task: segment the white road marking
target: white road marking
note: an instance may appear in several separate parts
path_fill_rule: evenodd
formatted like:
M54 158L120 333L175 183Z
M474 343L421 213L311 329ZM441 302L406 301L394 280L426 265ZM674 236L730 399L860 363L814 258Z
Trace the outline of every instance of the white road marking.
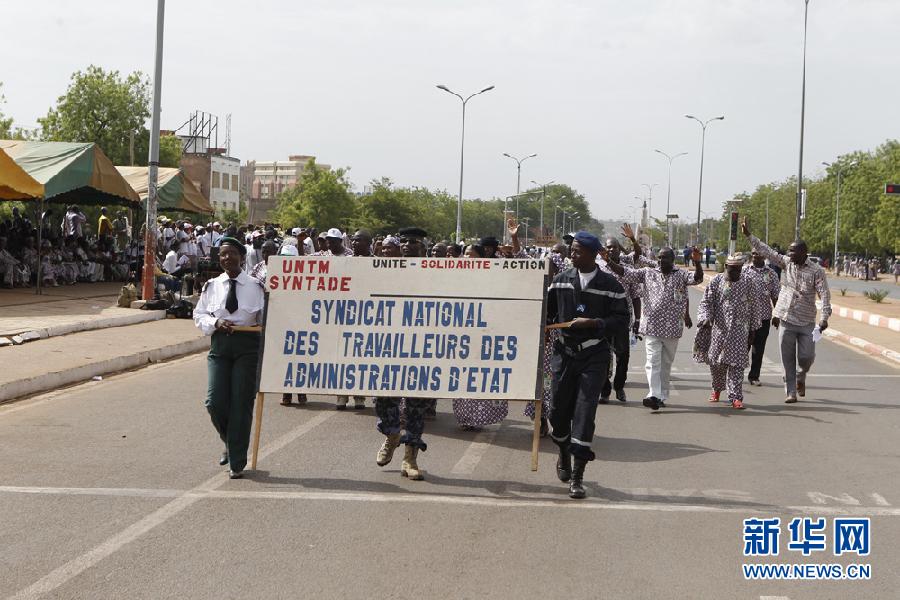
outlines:
M671 398L675 398L681 396L680 391L676 388L675 381L670 379L669 392L670 399Z
M476 506L498 508L562 508L651 512L724 513L733 514L786 514L900 517L900 508L852 506L775 506L765 509L704 504L689 504L654 502L613 502L591 498L582 502L573 502L564 496L564 489L560 488L560 498L537 499L505 496L458 496L441 494L421 493L340 492L301 490L221 490L216 488L228 479L223 472L189 491L124 488L34 488L10 486L0 487L0 493L8 493L151 497L163 497L174 492L178 495L174 500L157 511L19 593L14 598L28 598L54 589L131 541L199 500L287 500L376 503L402 503ZM72 576L65 579L55 573L63 569ZM76 573L69 568L73 563L84 568ZM675 502L683 498L671 497Z
M763 354L762 362L763 366L762 372L769 374L778 375L782 375L783 371L782 372L783 367Z
M471 475L477 467L480 461L493 442L497 434L498 430L494 429L492 430L479 432L456 464L451 470L451 474L458 475Z
M170 502L90 550L59 567L37 581L13 595L10 600L23 600L37 598L58 588L139 537L183 511L229 480L226 472L222 472L175 498ZM258 457L262 459L289 444L338 413L334 412L321 412L265 446L261 449ZM75 493L82 493L82 489Z
M760 600L790 600L790 598L786 596L759 596Z

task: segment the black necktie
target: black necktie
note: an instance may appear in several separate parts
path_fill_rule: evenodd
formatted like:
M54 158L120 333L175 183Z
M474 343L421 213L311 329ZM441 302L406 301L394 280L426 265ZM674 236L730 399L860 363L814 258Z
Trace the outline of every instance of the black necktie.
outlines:
M229 279L230 287L226 300L225 307L228 312L232 314L236 312L238 308L237 287L237 281L234 279Z

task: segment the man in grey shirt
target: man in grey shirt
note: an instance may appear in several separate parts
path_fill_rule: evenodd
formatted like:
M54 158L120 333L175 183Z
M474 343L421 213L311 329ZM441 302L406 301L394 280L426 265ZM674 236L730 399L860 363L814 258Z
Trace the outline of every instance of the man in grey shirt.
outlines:
M798 396L805 396L807 374L815 358L815 346L812 335L817 316L816 295L822 300L822 314L818 325L821 332L828 328L828 320L831 315L830 293L824 269L809 258L807 244L801 240L796 240L790 244L786 259L750 233L748 218L744 217L741 228L743 234L749 238L753 250L769 259L771 263L783 269L783 281L777 302L773 312L772 324L776 327L780 326L779 337L786 392L786 403L796 403Z

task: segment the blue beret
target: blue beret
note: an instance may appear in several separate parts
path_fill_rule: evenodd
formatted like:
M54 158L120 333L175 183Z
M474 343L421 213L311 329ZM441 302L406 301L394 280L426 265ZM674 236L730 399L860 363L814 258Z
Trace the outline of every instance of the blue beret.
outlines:
M599 239L594 235L585 231L579 231L574 236L574 242L577 242L579 245L592 251L599 251L601 244Z

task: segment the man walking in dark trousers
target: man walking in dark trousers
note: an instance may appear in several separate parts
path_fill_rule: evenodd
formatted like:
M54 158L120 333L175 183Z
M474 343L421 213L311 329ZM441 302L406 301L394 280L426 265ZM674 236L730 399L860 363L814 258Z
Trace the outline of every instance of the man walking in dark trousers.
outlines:
M756 282L754 289L758 295L757 301L762 313L761 327L755 331L751 347L751 359L748 380L751 385L760 386L760 375L763 356L771 324L778 326L778 319L772 317L772 309L777 302L781 286L776 272L765 264L765 256L755 250L751 256L751 264L743 266L743 274Z
M612 359L609 366L611 379L607 378L601 391L600 404L607 404L611 393L614 389L616 397L621 403L626 401L625 387L630 356L630 330L626 328L608 336L611 347L611 359L615 358L615 367L613 376ZM612 275L623 287L626 292L630 315L629 324L636 335L641 315L640 292L640 285L624 283L608 266L607 261L634 267L634 260L633 255L629 256L623 255L623 249L619 241L613 237L606 239L605 245L607 256L606 260L598 258L597 262L602 272ZM632 247L640 247L630 226L626 223L622 229L623 235L632 241ZM638 261L642 258L638 251Z
M596 458L592 448L596 409L602 387L608 376L609 347L608 336L627 329L630 317L627 294L616 279L598 268L596 260L601 244L597 237L587 232L578 232L574 237L571 250L572 268L564 270L555 277L548 291L547 323L567 324L554 347L551 363L551 437L559 448L557 475L561 481L570 483L569 497L584 498L583 476L586 464Z

